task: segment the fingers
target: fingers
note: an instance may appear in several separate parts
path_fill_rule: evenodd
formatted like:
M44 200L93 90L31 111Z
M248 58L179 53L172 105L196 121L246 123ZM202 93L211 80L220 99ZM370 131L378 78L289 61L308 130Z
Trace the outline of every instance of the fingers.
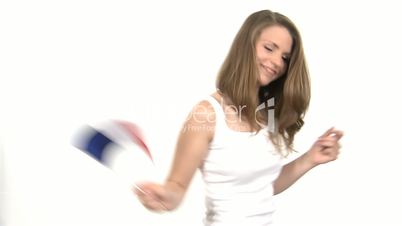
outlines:
M334 128L335 127L332 127L329 129L320 136L319 139L325 138L328 137L334 137L338 140L340 140L342 138L343 134L343 132Z
M318 140L317 143L317 144L323 148L323 150L330 149L340 149L341 146L337 138L331 137L327 137L329 138L323 138Z
M168 209L164 203L163 201L164 193L163 189L160 185L149 183L145 184L139 185L134 185L134 192L137 196L140 202L149 210L158 212L163 211L167 211Z
M343 131L337 130L333 130L333 131L330 136L332 136L336 138L338 139L336 140L340 140L343 136Z
M343 136L343 132L333 127L329 129L318 138L309 151L309 154L311 162L315 165L326 163L333 160L337 159L340 152L340 150L341 146L339 141L342 137Z
M338 138L335 136L329 136L327 137L320 138L316 141L320 144L319 145L326 147L330 147L335 146L338 142Z
M148 210L158 212L166 211L169 209L167 209L162 201L158 200L153 197L149 195L143 195L138 197L140 201Z
M324 135L323 133L319 138L325 137L329 136L334 129L334 127L332 127L325 132L324 131Z
M338 155L339 155L341 146L339 142L339 140L342 136L344 134L340 131L332 131L330 135L325 137L322 137L317 140L317 144L322 147L320 152L324 155L328 157L332 160L333 160L337 159Z
M340 149L341 147L339 140L342 136L342 134L338 134L340 135L326 136L328 137L319 138L316 143L325 149L331 148Z

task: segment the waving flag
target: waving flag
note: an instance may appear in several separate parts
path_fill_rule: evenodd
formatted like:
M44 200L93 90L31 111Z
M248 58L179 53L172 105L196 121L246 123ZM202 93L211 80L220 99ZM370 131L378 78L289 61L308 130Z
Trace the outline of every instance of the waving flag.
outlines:
M95 126L86 126L79 131L73 141L73 145L100 163L111 169L126 180L130 180L131 183L135 181L148 180L154 177L154 163L153 158L141 132L140 127L131 122L120 120L108 120L110 121L105 121Z
M150 151L144 140L139 127L135 124L131 122L119 120L113 120L102 123L96 127L86 126L86 128L82 129L74 142L74 146L85 152L92 157L103 164L107 164L106 156L110 155L113 149L122 149L127 150L140 148L148 157L153 163L153 159Z

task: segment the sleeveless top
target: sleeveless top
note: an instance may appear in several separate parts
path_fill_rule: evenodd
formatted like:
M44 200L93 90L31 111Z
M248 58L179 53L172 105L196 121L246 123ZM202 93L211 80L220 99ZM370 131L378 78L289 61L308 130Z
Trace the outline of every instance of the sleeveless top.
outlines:
M273 203L273 182L279 175L282 165L281 163L282 157L275 149L268 137L268 131L262 130L257 133L236 131L228 127L225 118L225 114L223 108L217 100L209 95L207 99L213 107L216 117L215 130L214 137L209 146L209 151L200 168L206 189L206 214L204 220L204 226L265 226L272 225L272 215L275 209Z

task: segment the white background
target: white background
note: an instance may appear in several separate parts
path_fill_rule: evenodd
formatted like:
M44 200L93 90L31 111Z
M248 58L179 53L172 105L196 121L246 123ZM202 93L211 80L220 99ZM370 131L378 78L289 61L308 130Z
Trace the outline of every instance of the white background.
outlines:
M281 12L291 18L301 30L312 79L312 99L305 126L296 139L295 145L300 154L307 150L317 137L329 127L334 126L345 131L341 156L337 161L313 169L292 187L277 198L276 222L278 226L314 225L327 226L362 225L402 225L400 209L402 201L400 180L401 176L400 116L399 85L401 43L399 7L396 1L256 1L211 1L104 1L77 0L63 1L14 1L0 2L0 226L60 226L201 225L204 209L202 180L197 173L181 207L174 212L160 215L148 212L140 205L130 190L111 172L71 146L71 137L79 126L112 118L124 119L136 122L142 126L155 158L158 180L162 181L169 169L179 128L193 105L214 90L215 76L237 31L246 17L254 11L268 9Z

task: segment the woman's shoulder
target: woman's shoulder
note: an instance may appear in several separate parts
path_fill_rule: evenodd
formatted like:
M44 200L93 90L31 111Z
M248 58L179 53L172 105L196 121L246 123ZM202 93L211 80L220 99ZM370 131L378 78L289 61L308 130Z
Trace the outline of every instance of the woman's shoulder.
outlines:
M219 102L219 94L216 92L210 94L204 98L199 100L193 107L192 112L199 113L213 113L215 112L214 105Z
M207 120L215 119L215 112L213 100L214 101L216 100L213 93L205 98L202 99L197 102L193 107L190 114L191 114L192 118L199 122Z
M195 104L187 117L185 121L184 127L184 131L188 132L200 134L205 134L210 141L214 135L216 116L214 108L211 102L213 100L208 100L209 98L205 99L201 99Z
M212 126L215 124L216 116L216 112L215 106L218 102L217 98L219 98L216 93L212 93L204 98L200 99L192 108L190 112L186 121L191 124L201 124L205 125Z

